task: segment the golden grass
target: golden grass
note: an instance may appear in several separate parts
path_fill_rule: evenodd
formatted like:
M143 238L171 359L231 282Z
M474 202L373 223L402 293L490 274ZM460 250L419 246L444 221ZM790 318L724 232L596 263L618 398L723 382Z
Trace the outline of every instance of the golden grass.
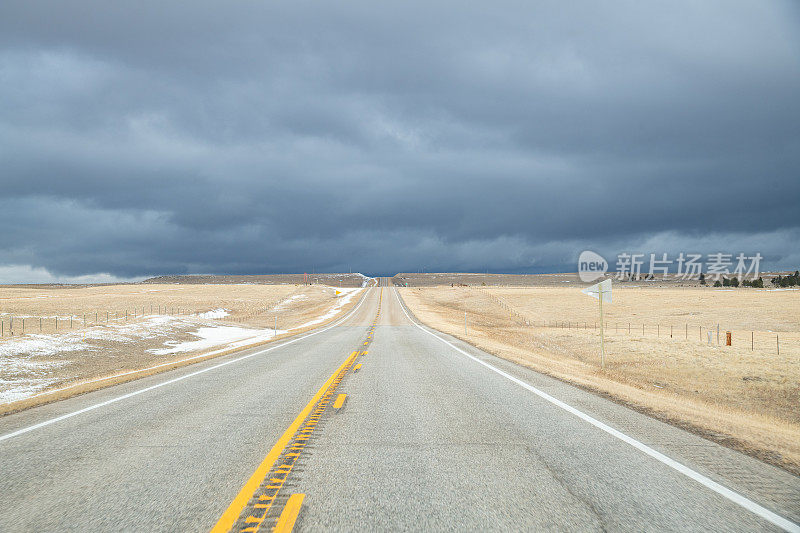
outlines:
M140 339L134 342L117 342L113 340L91 340L91 350L65 352L57 354L27 356L26 360L46 363L57 360L59 365L34 374L54 381L34 397L0 405L0 414L12 412L204 360L204 353L215 352L211 357L217 357L235 351L219 346L199 352L156 355L148 350L163 347L166 340L184 341L197 339L189 333L204 323L227 324L256 328L272 328L278 315L278 330L292 330L275 338L279 339L323 326L337 319L358 303L358 296L354 297L333 316L320 323L307 325L311 321L327 314L338 301L333 288L319 285L129 285L61 288L51 287L28 288L0 287L0 317L5 323L5 334L0 343L20 339L22 316L27 316L26 334L39 334L39 317L44 317L42 333L48 335L80 334L83 324L83 313L87 315L86 327L105 327L107 310L110 324L133 323L150 314L151 304L155 315L160 307L162 313L180 313L182 320L178 328L169 334ZM209 320L191 315L219 308L227 309L230 315L222 319ZM15 316L14 337L9 336L9 316ZM246 346L251 349L275 339ZM56 315L59 319L58 331L54 330ZM12 378L25 377L14 371ZM73 317L72 330L69 326L69 316ZM0 382L5 370L0 366Z
M40 319L43 333L56 333L56 317L58 317L58 332L69 328L78 329L84 326L84 316L87 327L108 322L131 320L144 314L193 314L220 308L227 309L230 315L220 322L240 324L255 327L273 327L275 314L279 318L278 329L288 329L304 323L314 317L324 313L334 300L333 289L319 285L290 285L222 284L216 285L178 284L172 285L121 285L65 288L55 287L22 288L12 287L0 287L0 319L3 323L4 338L9 336L10 319L14 316L13 334L22 334L22 317L26 315L25 324L26 333L40 333ZM301 295L303 300L295 300L276 312L274 308L288 297Z
M606 370L599 369L598 302L574 288L449 288L399 289L411 309L425 323L497 355L607 395L666 420L688 428L793 471L800 471L800 291L772 292L743 289L729 292L710 289L614 287L614 303L604 305L606 328ZM733 330L733 346L716 345L716 329L713 336L714 346L707 345L706 328L720 324L722 344L725 330ZM775 331L781 338L780 356L775 348ZM468 312L468 334L464 335L464 310ZM755 346L751 351L750 332L754 332ZM699 327L704 327L702 342Z

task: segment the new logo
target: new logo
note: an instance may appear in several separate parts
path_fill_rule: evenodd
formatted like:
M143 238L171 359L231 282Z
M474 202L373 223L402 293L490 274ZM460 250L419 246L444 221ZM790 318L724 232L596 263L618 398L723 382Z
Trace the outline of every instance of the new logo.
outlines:
M596 280L604 276L608 269L608 263L602 256L592 251L586 250L580 254L578 262L578 273L581 281L588 283Z

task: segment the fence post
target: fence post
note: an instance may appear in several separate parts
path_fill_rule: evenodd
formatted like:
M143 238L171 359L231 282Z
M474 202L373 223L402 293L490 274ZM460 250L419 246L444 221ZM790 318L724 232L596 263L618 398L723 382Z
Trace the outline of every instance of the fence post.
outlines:
M40 317L39 323L40 329L40 334L42 331L42 318Z
M779 346L779 337L777 333L776 335L776 345L777 355L781 354L780 353ZM23 320L23 334L24 332L24 318Z
M754 351L754 333L755 332L751 331L751 351Z

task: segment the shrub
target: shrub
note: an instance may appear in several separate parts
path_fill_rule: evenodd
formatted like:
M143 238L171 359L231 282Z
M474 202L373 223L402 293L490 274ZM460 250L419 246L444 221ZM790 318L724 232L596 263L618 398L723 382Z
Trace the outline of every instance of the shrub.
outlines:
M718 280L716 281L715 282L713 286L716 287L721 287L722 285L722 283Z

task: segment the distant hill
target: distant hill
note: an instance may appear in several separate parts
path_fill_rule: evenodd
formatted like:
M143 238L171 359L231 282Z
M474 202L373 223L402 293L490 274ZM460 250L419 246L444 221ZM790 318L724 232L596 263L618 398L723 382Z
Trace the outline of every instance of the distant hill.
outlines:
M266 284L271 285L304 284L304 274L274 274L252 275L171 275L154 277L139 282L145 284ZM372 279L366 277L359 273L319 273L307 275L307 282L311 284L320 284L344 287L362 287L366 281Z

